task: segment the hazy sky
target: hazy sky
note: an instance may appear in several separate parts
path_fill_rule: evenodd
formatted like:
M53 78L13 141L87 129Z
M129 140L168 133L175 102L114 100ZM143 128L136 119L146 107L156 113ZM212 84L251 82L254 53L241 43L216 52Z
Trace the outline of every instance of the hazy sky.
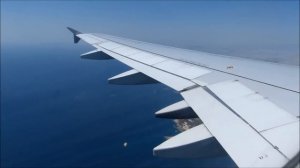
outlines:
M105 1L100 2L94 1L31 1L27 2L21 1L1 1L1 44L7 44L32 45L50 43L64 43L71 42L70 34L65 27L70 26L84 32L98 32L128 37L145 41L169 44L179 46L210 48L229 48L236 49L241 48L276 49L289 50L290 54L299 54L299 1L216 1L212 2L208 1L201 1L197 2L193 1L186 2L180 1L173 2L169 1L160 2L156 1L152 2L148 1L129 1L125 2L117 1L113 2Z

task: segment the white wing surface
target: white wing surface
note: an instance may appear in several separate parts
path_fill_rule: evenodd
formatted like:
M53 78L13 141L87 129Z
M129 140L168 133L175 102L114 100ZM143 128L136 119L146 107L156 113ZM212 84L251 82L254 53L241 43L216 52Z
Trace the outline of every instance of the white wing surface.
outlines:
M108 79L111 84L129 84L133 85L154 83L161 82L182 94L183 100L157 112L157 117L170 118L192 118L199 117L203 124L169 139L155 148L153 152L156 156L171 157L202 157L213 156L223 152L227 152L239 167L280 167L297 165L299 157L299 66L285 65L255 60L232 57L176 48L133 40L102 34L84 33L68 28L74 35L74 42L77 43L80 39L94 46L96 50L83 54L81 58L102 60L113 58L129 66L134 69Z

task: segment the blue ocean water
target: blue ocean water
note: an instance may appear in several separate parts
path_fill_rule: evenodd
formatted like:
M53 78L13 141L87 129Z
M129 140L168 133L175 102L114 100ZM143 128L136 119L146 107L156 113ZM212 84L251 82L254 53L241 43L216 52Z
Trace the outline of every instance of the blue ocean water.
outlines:
M178 133L171 120L154 118L154 112L181 99L179 95L171 89L161 84L134 86L124 86L110 85L106 82L108 78L129 69L130 68L114 60L104 61L93 61L80 59L79 54L93 49L87 45L55 44L32 46L2 46L1 55L1 167L124 167L225 167L236 166L228 156L215 158L199 159L170 159L154 157L151 150L165 140L165 136L172 136ZM124 142L128 143L127 147L123 146Z

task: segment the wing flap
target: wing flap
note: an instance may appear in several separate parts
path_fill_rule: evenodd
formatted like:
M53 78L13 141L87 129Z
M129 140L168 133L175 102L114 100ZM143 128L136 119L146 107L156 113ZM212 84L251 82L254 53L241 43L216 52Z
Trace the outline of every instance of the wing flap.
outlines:
M274 167L283 166L287 163L288 159L277 150L268 142L256 131L249 125L231 111L224 105L202 88L198 87L181 93L186 101L197 114L209 130L219 142L239 167L259 167L263 166L268 167Z
M289 91L272 86L264 84L247 79L235 76L228 74L220 73L216 71L215 71L208 74L203 75L197 78L192 80L194 82L200 85L201 86L205 86L214 84L230 80L233 81L233 80L237 80L251 90L265 97L270 101L291 114L294 116L299 116L299 104L300 100L299 93L297 93ZM228 95L231 95L230 91Z
M81 38L86 39L88 39L84 41L86 41L93 44L97 44L97 47L100 47L129 58L137 61L145 63L149 65L152 65L157 68L182 77L182 78L193 79L211 72L205 68L202 68L198 66L195 66L189 63L186 63L168 58L163 57L156 54L147 52L140 50L115 42L99 38L100 43L95 41L99 40L97 38L92 36L92 35L81 34Z
M142 63L136 61L123 56L117 53L104 49L102 49L102 51L120 61L129 66L146 75L174 89L175 90L180 91L193 86L195 85L194 83L190 81L175 75L162 71L158 69Z
M142 52L140 50L134 49L130 47L122 47L120 48L114 49L113 51L119 54L126 56L128 56Z
M104 48L108 50L113 50L124 46L117 43L109 41L108 41L100 44L97 45L99 45L103 48Z
M77 34L79 35L75 35L84 41L92 45L103 42L105 40L99 40L94 38L87 34Z
M268 130L262 132L261 134L273 144L281 151L290 159L291 159L295 156L296 156L299 151L299 131L300 125L299 127L299 122L295 122L283 126Z
M136 54L130 55L130 58L140 62L142 62L148 65L153 65L163 61L167 60L166 58L153 54L145 52L141 52Z
M192 79L211 72L209 70L186 63L184 63L179 61L171 60L167 60L156 64L153 66L156 67L162 70L172 73L174 73L182 77L189 78L187 79Z
M297 121L298 119L292 115L285 111L280 108L266 98L259 94L253 91L242 84L238 81L224 81L226 82L221 82L207 86L211 91L227 105L231 108L239 115L248 123L255 128L259 132L264 130L269 129L283 125L289 123Z

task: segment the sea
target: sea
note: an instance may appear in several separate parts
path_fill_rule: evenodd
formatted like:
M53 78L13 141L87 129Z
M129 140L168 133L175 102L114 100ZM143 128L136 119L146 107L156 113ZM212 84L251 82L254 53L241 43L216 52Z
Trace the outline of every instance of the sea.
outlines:
M162 84L137 85L133 86L109 85L107 79L131 68L115 60L104 60L106 61L80 59L79 55L92 49L91 47L82 43L77 45L71 44L50 43L52 44L9 46L3 45L1 49L1 167L235 167L235 164L228 155L212 158L193 159L163 158L153 156L153 148L165 141L167 137L174 136L180 132L173 120L155 118L154 113L164 107L182 99L179 94L170 88Z

